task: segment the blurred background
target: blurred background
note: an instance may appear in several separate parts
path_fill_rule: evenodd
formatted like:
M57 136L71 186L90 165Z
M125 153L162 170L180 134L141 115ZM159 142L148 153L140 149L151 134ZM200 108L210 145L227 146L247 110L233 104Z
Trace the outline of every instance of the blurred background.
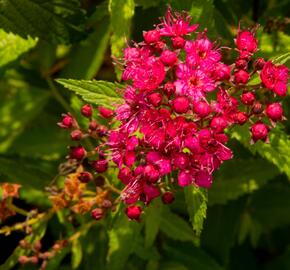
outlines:
M278 0L134 0L103 1L85 0L2 0L0 4L0 182L18 182L23 186L17 204L24 208L45 210L51 205L43 189L58 174L58 165L64 161L70 141L67 133L57 127L61 114L71 109L78 110L84 102L55 82L55 78L90 79L117 81L119 72L115 73L111 55L121 57L123 48L130 40L141 41L143 30L148 30L163 16L168 5L177 10L187 10L201 28L208 28L208 36L223 46L231 46L239 24L244 27L260 26L257 32L261 50L256 55L268 58L280 58L280 63L290 65L290 0ZM108 229L102 224L92 228L72 247L64 250L47 269L152 269L245 270L290 270L290 190L289 186L290 168L289 122L285 121L271 135L271 144L250 146L246 127L235 131L230 143L235 155L234 159L225 163L215 176L215 182L209 193L207 217L198 247L193 244L187 211L182 193L178 194L175 202L164 216L155 213L147 223L158 223L156 242L144 238L145 227L137 238L125 238L121 248L108 236ZM42 242L44 247L50 247L54 241L69 234L75 227L88 221L91 217L84 217L76 221L64 221L59 217L54 217L47 225ZM21 269L11 255L19 240L23 238L23 233L17 232L7 236L0 235L0 265L10 258L12 267L3 264L0 269ZM106 261L111 251L118 250L116 260L108 266ZM16 215L0 225L10 225L18 221L23 221L23 217ZM283 106L288 120L290 100L288 95L284 100ZM229 61L235 53L225 50L225 62ZM37 269L30 265L24 269ZM129 242L137 244L132 246Z

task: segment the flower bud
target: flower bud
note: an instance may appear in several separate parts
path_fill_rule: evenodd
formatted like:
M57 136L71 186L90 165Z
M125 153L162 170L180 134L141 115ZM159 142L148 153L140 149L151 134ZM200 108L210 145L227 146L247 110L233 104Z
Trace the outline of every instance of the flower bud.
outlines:
M172 102L173 108L175 112L180 114L185 113L189 110L189 102L188 98L184 97L179 97L175 98Z
M140 206L131 205L133 206L128 206L125 211L126 214L129 219L132 220L140 221L140 217L142 212L142 210Z
M118 177L122 182L123 183L126 185L132 180L132 174L131 170L127 167L125 167L121 169L120 170L118 174Z
M144 173L145 177L150 181L148 182L154 183L158 181L160 175L157 169L152 165L146 165L144 169Z
M236 41L236 45L239 50L243 51L247 51L251 53L253 53L257 51L257 49L258 43L253 34L249 31L241 31L240 33L239 31Z
M189 156L187 154L183 153L176 153L173 158L173 163L177 168L182 169L186 169L189 165L190 159L189 161Z
M98 127L98 123L94 120L92 120L89 124L89 128L91 131L95 131Z
M158 42L160 39L160 34L158 30L149 30L151 31L143 32L143 35L145 42L149 44Z
M162 97L160 93L153 93L147 96L149 97L147 97L148 101L155 107L157 107L161 104L162 100Z
M263 123L261 122L256 122L251 128L252 138L254 142L258 141L259 140L266 141L268 137L269 129L269 127Z
M175 198L172 192L165 192L162 196L162 202L165 204L171 204L174 200Z
M72 159L81 160L85 157L87 153L84 147L82 146L79 146L75 147L71 147L70 150L70 158Z
M103 218L104 213L103 209L99 208L96 208L92 210L91 213L92 218L96 219L94 220L99 220Z
M23 255L19 257L18 262L22 265L23 265L29 262L30 261L28 257Z
M213 76L215 80L220 81L228 80L230 78L231 72L231 71L230 67L222 63L217 63L213 72Z
M103 159L98 160L94 161L93 161L91 165L92 165L92 167L97 171L95 172L102 173L106 171L108 167L108 163L107 160Z
M224 117L220 116L217 116L213 118L210 123L210 127L215 131L218 133L219 133L223 132L226 127L228 126L228 122L227 121Z
M112 117L114 115L114 111L110 109L100 106L98 109L100 114L102 117L107 119Z
M253 105L255 100L255 96L254 93L245 91L241 96L241 102L245 105Z
M172 66L176 63L178 59L176 53L173 52L169 50L164 50L161 55L160 58L164 65L168 66Z
M82 115L88 118L90 118L92 115L93 114L92 107L90 104L84 104L86 105L82 106L81 111Z
M240 84L246 84L248 81L250 76L249 73L243 70L241 70L237 71L234 75L234 79L235 83Z
M83 183L87 183L93 180L93 176L90 172L84 171L86 172L81 172L78 177L78 180Z
M62 114L62 118L63 117L61 122L58 123L58 126L65 129L69 129L73 127L74 127L75 122L72 116L68 113L69 114Z
M195 184L200 187L206 188L210 188L212 184L212 175L210 174L206 171L199 171L195 176Z
M240 125L242 125L246 123L248 119L248 117L246 113L242 112L237 112L235 115L235 121Z
M179 171L178 178L178 185L182 187L187 186L191 184L193 180L193 177L191 173L183 171L181 171L180 173Z
M170 97L175 91L175 86L172 82L168 81L170 82L165 83L164 88L164 90L167 96Z
M207 116L211 113L211 109L210 105L207 105L209 104L203 101L200 101L194 104L194 112L199 115L202 119L203 118Z
M112 202L109 200L105 199L102 203L102 207L105 208L111 208L112 206Z
M78 141L82 139L83 135L81 131L79 130L73 130L70 135L72 140L74 141Z
M240 70L240 69L245 70L247 69L247 65L248 65L247 61L243 59L238 59L235 63L236 68Z
M275 122L278 121L282 120L283 114L283 109L280 103L273 103L268 105L267 104L266 110L266 114L271 120Z
M254 69L258 70L262 70L265 63L266 62L264 58L259 57L259 58L256 59L254 63Z
M255 114L259 114L263 112L263 107L261 103L260 102L256 102L253 107L252 109L252 113Z
M179 36L175 36L177 37L172 37L171 39L173 48L176 49L180 49L184 47L186 42L185 39Z

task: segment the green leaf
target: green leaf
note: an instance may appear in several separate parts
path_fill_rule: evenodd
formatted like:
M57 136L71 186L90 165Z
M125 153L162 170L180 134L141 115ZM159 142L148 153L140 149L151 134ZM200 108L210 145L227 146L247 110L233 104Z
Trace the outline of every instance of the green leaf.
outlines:
M290 178L290 141L287 135L277 127L271 131L269 135L270 139L270 143L269 144L259 141L252 145L250 143L251 137L250 139L250 134L248 124L243 126L235 127L232 131L232 137L238 140L254 154L258 153L269 161L277 166L280 171L284 173Z
M42 89L27 85L25 82L21 81L13 80L9 78L8 80L5 79L0 82L0 93L1 97L0 104L0 127L1 125L0 134L0 153L6 151L29 123L31 121L40 113L44 106L48 102L49 94Z
M7 181L18 183L24 186L37 189L43 189L45 185L47 185L52 179L52 174L48 173L45 169L41 168L40 164L42 164L37 162L39 161L32 160L16 157L0 156L0 174L3 174L8 177Z
M211 0L193 0L191 8L189 12L192 17L192 23L198 23L199 25L199 29L203 30L206 26L208 29L213 22L213 16L214 8L213 1Z
M0 3L0 26L7 32L12 32L26 38L28 35L32 37L38 37L49 42L56 43L68 43L77 39L83 36L82 30L80 26L83 22L84 18L84 13L79 7L79 3L76 1L64 1L54 0L50 1L28 0L2 0Z
M149 247L152 246L158 233L160 226L163 205L160 200L154 200L146 210L145 215L145 247Z
M73 48L71 52L69 65L65 68L61 74L61 77L79 79L92 79L97 73L103 61L105 55L109 40L110 29L108 17L105 17L98 25L94 31L89 35L87 39L83 41L78 45Z
M194 231L197 237L199 237L201 233L202 232L204 219L206 218L207 204L207 191L197 187L193 186L189 186L184 189L185 197L186 202L188 211L192 225ZM197 238L196 240L196 244L200 244Z
M209 205L218 204L224 204L229 200L233 200L245 194L251 193L253 192L265 184L279 174L278 168L266 160L259 158L255 158L241 159L235 158L224 163L215 175L213 184L209 191L208 195L209 199Z
M37 39L31 39L33 38L29 37L26 39L22 38L19 36L11 33L7 33L1 29L0 30L0 37L1 41L0 46L0 66L3 66L10 62L15 60L21 55L29 50L35 46L37 42Z
M135 5L134 0L109 0L109 10L111 17L111 27L112 31L111 42L111 50L112 56L118 58L122 56L123 50L126 45L126 43L130 40L129 36L130 36L131 21L134 14ZM119 80L121 75L121 71L117 68L115 70Z
M169 261L171 260L175 262L175 263L179 263L185 266L189 270L193 269L202 270L222 270L219 264L210 256L203 249L195 247L192 243L186 242L173 242L169 241L164 244L164 250L163 252L165 261Z
M134 221L129 221L127 217L122 213L120 211L119 215L115 221L112 229L108 231L109 239L109 248L107 256L107 268L105 269L112 270L118 270L123 268L129 256L133 253L134 249L135 242L139 234L141 229L141 225Z
M82 260L83 255L82 250L82 246L80 241L78 240L80 239L75 239L72 243L72 254L71 261L72 269L77 269L79 266Z
M163 207L161 222L160 226L160 230L164 233L169 237L175 240L184 241L191 241L191 243L194 239L194 235L192 230L187 222L179 216L170 211L171 210L167 207Z
M80 96L86 101L97 105L101 105L110 108L115 108L113 104L119 104L123 102L120 96L117 91L119 85L111 82L101 81L94 81L96 80L89 81L83 80L61 79L57 79L57 82L61 84L66 88L73 91Z

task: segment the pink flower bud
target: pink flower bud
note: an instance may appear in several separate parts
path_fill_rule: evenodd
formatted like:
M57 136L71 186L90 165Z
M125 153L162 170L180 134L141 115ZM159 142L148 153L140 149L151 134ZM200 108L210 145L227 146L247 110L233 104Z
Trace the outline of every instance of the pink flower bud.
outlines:
M210 174L206 171L199 171L195 176L195 184L200 187L206 188L210 188L212 184L212 175Z
M257 70L262 70L265 63L266 62L265 59L260 57L261 58L257 58L254 63L254 68Z
M82 146L79 146L75 147L71 147L70 150L70 158L72 159L81 160L85 157L87 153L84 147Z
M203 101L200 101L194 104L194 112L199 115L202 119L203 118L207 116L211 113L211 107L208 105L209 104Z
M78 180L83 183L87 183L91 181L92 181L93 177L93 176L90 172L84 171L86 172L81 172L79 176L78 175Z
M140 221L140 217L142 212L142 208L139 206L131 205L133 206L128 206L125 211L126 214L129 219L132 220Z
M70 135L72 140L77 141L81 140L83 136L82 132L79 130L75 130L73 131L72 131Z
M69 114L62 114L62 121L58 123L58 126L65 129L69 129L75 126L75 121L73 117L68 113Z
M235 115L235 121L240 125L242 125L246 123L248 119L248 117L246 113L242 112L237 112Z
M253 105L255 101L255 97L254 93L250 92L246 92L248 91L244 92L243 93L241 96L241 100L244 105Z
M100 114L102 117L107 119L112 117L114 115L114 111L110 109L100 106L98 109Z
M160 34L158 30L149 30L151 31L143 32L143 35L145 42L149 44L158 42L160 39Z
M179 36L175 36L177 37L172 37L171 39L173 48L176 49L180 49L184 47L186 42L185 39Z
M172 102L173 108L175 112L180 114L185 113L189 110L189 102L188 98L184 97L179 97L175 98Z
M191 173L183 171L181 171L178 175L178 185L182 187L187 186L191 184L193 180L193 177Z
M238 59L235 63L236 68L239 69L245 70L247 69L247 65L248 65L247 61L243 59Z
M172 82L168 81L170 82L165 83L164 88L164 90L167 96L170 97L175 91L175 86Z
M162 202L165 204L171 204L174 200L175 198L172 192L165 192L162 196Z
M210 127L215 131L219 133L224 131L224 129L228 126L228 122L227 121L224 117L220 116L217 116L213 118L210 123Z
M93 114L92 107L90 104L85 104L81 109L81 111L82 115L88 118L90 118L92 115Z
M147 97L148 101L155 107L158 107L161 103L162 102L162 98L161 94L157 93L153 93L147 96L149 97Z
M215 80L220 81L228 80L230 78L231 72L231 71L230 67L222 63L217 63L213 72L213 76Z
M102 208L96 208L92 210L91 213L92 218L96 219L94 220L99 220L103 218L104 212Z
M260 102L256 102L253 107L252 109L252 113L257 114L259 114L263 112L263 107L261 103Z
M89 124L89 128L91 131L95 131L98 127L98 123L94 120L92 120Z
M269 127L263 123L261 122L256 122L251 128L252 138L254 142L258 141L259 140L266 141L268 137L269 129Z
M282 120L283 114L283 109L280 103L273 103L268 105L267 104L266 110L266 114L271 120L275 122L278 121Z
M239 32L236 41L236 45L239 50L244 51L244 50L249 52L252 53L256 52L257 50L258 43L253 34L249 31L241 31L243 32Z
M275 84L274 91L277 95L282 97L286 96L287 92L287 84L283 82L278 82Z
M164 50L161 55L160 58L164 65L168 66L172 66L177 63L178 58L177 57L176 53L173 52L169 50Z
M190 161L188 155L184 153L176 153L173 158L173 163L177 168L182 169L186 169L189 165Z
M132 174L131 170L127 167L125 167L121 169L120 170L118 174L118 178L126 185L131 181L133 177Z
M101 159L99 160L94 161L91 163L92 167L97 171L95 172L102 173L106 171L108 167L108 163L107 160L103 159Z
M157 169L152 165L146 165L144 169L144 174L147 179L148 177L149 182L154 183L158 181L160 175Z
M250 76L249 73L243 70L241 70L237 71L234 75L234 79L235 83L240 84L246 84L248 81Z

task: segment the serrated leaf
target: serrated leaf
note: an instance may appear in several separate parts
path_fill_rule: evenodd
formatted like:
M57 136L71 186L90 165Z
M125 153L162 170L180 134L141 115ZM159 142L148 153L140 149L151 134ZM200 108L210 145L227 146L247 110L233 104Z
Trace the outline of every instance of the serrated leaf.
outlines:
M271 131L269 135L270 139L270 143L269 144L259 141L252 145L250 143L251 137L250 139L250 134L248 124L243 126L235 127L232 131L232 137L238 140L254 154L258 153L269 161L277 166L280 171L284 173L290 178L290 141L287 135L277 127Z
M27 37L27 39L21 38L20 36L10 33L6 33L4 30L0 29L0 67L1 67L12 61L16 60L19 56L26 52L35 46L37 42L37 39L32 39L31 37Z
M126 45L126 43L130 40L129 36L130 36L131 21L133 17L134 13L135 5L134 0L109 0L109 10L111 17L111 27L112 31L111 42L111 50L112 56L117 58L122 56L123 50ZM121 75L121 71L117 68L115 70L119 80Z
M92 81L83 80L61 79L57 79L57 82L61 84L66 88L73 91L77 94L81 96L85 101L98 105L106 106L106 107L114 109L114 104L118 104L122 103L122 99L116 90L119 88L120 84L115 84L111 82L101 81L92 80Z
M185 187L184 191L185 195L185 198L189 215L192 225L194 231L197 237L199 237L201 233L202 232L204 219L206 218L207 204L207 191L200 188L198 188L192 185L192 186ZM195 244L199 244L198 238Z
M109 239L109 248L107 256L107 268L105 269L112 270L118 270L123 268L127 260L130 255L134 250L134 245L139 233L141 229L141 225L134 221L129 221L127 217L123 213L119 213L118 217L115 221L112 229L108 231Z
M260 158L238 159L237 158L232 160L225 162L221 167L216 173L213 184L209 191L208 198L209 205L218 204L224 204L229 200L233 200L245 194L251 193L253 192L265 184L270 180L277 176L279 172L277 168L269 162Z
M164 207L163 209L161 221L160 226L160 230L164 233L169 237L175 240L184 241L191 241L191 243L194 239L194 235L192 230L187 222L179 216L170 211L168 207Z
M155 201L151 203L149 207L146 209L145 216L145 247L149 247L152 246L158 233L160 227L163 205L160 201L161 200L155 200Z
M32 37L38 37L49 42L56 43L68 43L77 39L83 36L82 30L80 26L83 23L84 15L83 11L79 8L79 4L75 1L67 3L69 1L49 1L27 0L0 0L0 26L7 32L12 32L26 38L28 35ZM76 23L74 22L75 18L78 18Z

